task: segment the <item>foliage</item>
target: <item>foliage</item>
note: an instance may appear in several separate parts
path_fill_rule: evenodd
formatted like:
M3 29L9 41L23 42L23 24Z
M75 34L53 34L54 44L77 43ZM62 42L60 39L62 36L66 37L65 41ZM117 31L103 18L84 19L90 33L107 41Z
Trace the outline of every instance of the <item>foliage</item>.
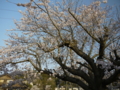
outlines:
M45 87L49 85L51 89L52 90L54 90L56 86L55 78L50 76L46 74L43 74L43 73L39 76L39 80L38 78L35 83L38 84L38 85L41 89L42 87L43 89L44 90L47 88Z

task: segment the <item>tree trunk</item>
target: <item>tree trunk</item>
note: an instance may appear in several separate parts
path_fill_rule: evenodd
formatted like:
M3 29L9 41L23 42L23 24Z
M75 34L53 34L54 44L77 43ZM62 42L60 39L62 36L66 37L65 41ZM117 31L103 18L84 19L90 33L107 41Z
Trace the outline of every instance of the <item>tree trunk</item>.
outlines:
M92 87L95 89L89 89L92 90L109 90L105 87L99 86L101 87Z

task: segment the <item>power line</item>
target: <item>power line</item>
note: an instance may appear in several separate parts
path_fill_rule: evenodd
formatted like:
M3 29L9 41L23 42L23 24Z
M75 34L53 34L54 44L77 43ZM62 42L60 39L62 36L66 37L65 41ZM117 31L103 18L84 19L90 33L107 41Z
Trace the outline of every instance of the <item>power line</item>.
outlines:
M14 20L14 18L8 18L0 17L0 19L9 19L10 21L10 19Z
M0 9L1 10L10 11L17 12L19 11L7 9Z
M11 18L6 18L0 17L0 19L13 19Z
M14 12L18 12L19 11L7 9L1 9L0 7L0 10L10 11ZM0 19L5 19L14 20L14 18L8 18L0 17Z
M13 4L17 4L16 3L6 0L8 2Z

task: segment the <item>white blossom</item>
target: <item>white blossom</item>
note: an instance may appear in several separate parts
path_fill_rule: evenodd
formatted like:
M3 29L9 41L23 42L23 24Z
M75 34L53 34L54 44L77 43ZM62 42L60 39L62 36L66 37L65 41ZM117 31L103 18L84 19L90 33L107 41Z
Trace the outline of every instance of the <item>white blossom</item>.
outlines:
M40 71L40 73L43 73L43 71Z
M103 0L103 3L107 3L107 0Z
M37 3L37 5L41 5L41 6L45 4L43 3Z

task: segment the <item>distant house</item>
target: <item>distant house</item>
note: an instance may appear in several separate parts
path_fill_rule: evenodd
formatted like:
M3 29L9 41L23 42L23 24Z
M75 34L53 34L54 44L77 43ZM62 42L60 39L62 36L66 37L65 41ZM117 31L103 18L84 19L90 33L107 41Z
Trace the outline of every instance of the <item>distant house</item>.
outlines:
M20 89L24 90L23 89L25 90L27 87L27 85L22 83L16 82L18 83L14 82L17 80L11 79L13 78L9 75L8 74L4 75L0 75L0 90L9 90ZM11 85L10 83L11 81Z
M8 74L6 75L1 75L0 78L0 83L4 83L2 82L6 83L10 83L9 82L14 80L10 77L12 76L9 76Z
M14 81L13 80L9 75L1 75L0 78L0 86L2 83L6 83L6 84L10 82L10 81Z
M0 78L0 89L6 89L6 84L7 86L9 82L14 80L7 74L5 75L1 75Z

